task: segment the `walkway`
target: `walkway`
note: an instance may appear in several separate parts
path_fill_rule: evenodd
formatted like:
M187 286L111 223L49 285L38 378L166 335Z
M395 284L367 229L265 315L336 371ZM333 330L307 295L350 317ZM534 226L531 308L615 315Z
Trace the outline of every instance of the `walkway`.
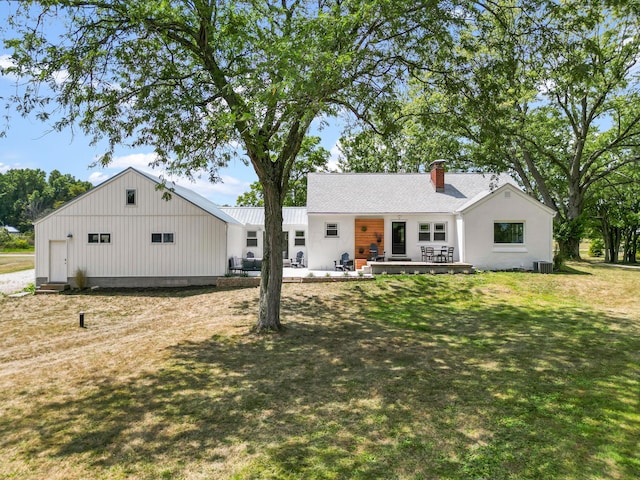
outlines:
M0 293L9 294L21 291L30 284L35 282L35 269L31 269L10 273L0 274Z

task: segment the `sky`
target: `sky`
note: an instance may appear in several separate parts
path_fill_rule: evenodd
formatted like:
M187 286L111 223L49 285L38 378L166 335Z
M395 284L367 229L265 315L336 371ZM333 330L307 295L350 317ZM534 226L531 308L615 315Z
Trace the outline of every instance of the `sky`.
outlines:
M24 118L14 111L9 111L9 125L5 137L0 139L0 173L20 168L41 169L48 173L55 169L64 174L72 174L76 179L89 181L95 185L99 184L130 166L157 176L164 174L161 169L153 169L148 166L154 160L153 147L133 149L121 148L116 149L113 161L108 168L88 168L105 151L104 147L90 145L90 139L82 134L79 128L58 132L52 130L49 125L38 120L34 117ZM235 205L238 196L249 190L251 183L256 181L257 177L251 166L246 166L240 159L236 159L218 173L223 182L212 184L205 175L192 182L186 178L167 177L182 186L195 191L206 198L220 205ZM331 152L330 166L336 163L339 151L337 145L341 131L341 123L337 120L325 119L328 125L319 130L320 121L313 124L309 134L321 137L321 145ZM5 99L15 92L17 79L0 75L0 110L3 109ZM9 52L0 44L0 65L6 66L9 61ZM4 4L0 6L0 21L8 16L7 8ZM0 116L6 112L1 111Z
M4 138L0 138L0 172L4 173L10 169L41 169L48 173L55 169L64 174L72 174L76 179L89 181L95 185L99 184L130 166L158 176L164 172L160 169L153 169L148 165L154 158L152 147L135 149L117 148L113 161L108 168L89 168L90 164L105 151L98 146L90 146L90 139L82 134L78 129L59 132L54 131L46 124L34 118L23 118L13 111L10 118L9 127ZM170 178L182 186L190 189L219 205L235 205L238 196L249 190L250 184L256 181L257 177L252 167L246 165L239 159L235 159L225 168L220 170L221 183L212 184L205 175L192 182L186 178ZM319 132L314 124L310 133L322 138L322 146L331 152L330 165L335 165L338 155L337 145L341 130L337 119ZM6 98L15 88L15 80L0 76L0 98ZM0 50L0 62L6 53Z

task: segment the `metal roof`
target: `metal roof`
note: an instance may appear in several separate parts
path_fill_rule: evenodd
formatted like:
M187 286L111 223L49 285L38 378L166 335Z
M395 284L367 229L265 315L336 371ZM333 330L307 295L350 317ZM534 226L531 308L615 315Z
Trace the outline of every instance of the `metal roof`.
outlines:
M480 199L483 192L490 192L507 183L517 186L515 180L506 174L458 173L445 173L445 192L436 192L429 173L401 174L369 173L312 173L308 175L307 193L307 209L309 214L324 213L349 214L418 213L448 213L455 212L475 198Z
M240 223L247 225L264 225L264 207L219 207L222 211L234 218ZM283 207L283 225L307 225L307 207Z

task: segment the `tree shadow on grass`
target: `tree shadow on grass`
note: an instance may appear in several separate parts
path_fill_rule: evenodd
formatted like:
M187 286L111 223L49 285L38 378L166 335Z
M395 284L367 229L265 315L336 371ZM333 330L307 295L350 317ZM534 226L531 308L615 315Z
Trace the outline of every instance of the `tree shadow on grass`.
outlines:
M452 291L441 282L423 277L369 286L349 285L331 299L312 294L283 298L282 313L291 319L284 335L226 337L214 336L203 342L184 342L174 347L164 369L123 380L102 378L71 402L47 403L28 417L7 415L0 422L0 446L9 447L7 438L30 438L26 454L32 459L46 454L73 463L87 463L98 472L124 470L134 476L179 478L188 472L222 478L234 472L241 478L552 478L576 476L633 478L640 468L638 402L640 336L637 323L578 310L545 311L511 305L487 306L473 301L472 289ZM239 314L247 305L237 304ZM431 298L424 299L427 287Z

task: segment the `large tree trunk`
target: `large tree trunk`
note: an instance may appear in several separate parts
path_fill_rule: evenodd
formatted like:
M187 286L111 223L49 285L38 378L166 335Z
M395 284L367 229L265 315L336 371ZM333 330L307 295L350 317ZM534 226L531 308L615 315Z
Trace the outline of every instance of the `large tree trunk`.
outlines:
M580 259L580 241L582 237L582 222L577 218L567 220L560 218L556 220L555 227L555 236L559 249L559 254L563 260L567 260L571 259L578 260Z
M254 328L258 332L277 331L283 329L280 320L280 306L282 283L282 270L283 266L282 249L283 236L282 231L282 196L278 186L268 182L263 182L263 189L264 197L265 229L263 259L261 275L258 320Z
M563 259L580 259L580 253L579 249L580 245L580 238L573 237L569 237L558 241L559 253Z

